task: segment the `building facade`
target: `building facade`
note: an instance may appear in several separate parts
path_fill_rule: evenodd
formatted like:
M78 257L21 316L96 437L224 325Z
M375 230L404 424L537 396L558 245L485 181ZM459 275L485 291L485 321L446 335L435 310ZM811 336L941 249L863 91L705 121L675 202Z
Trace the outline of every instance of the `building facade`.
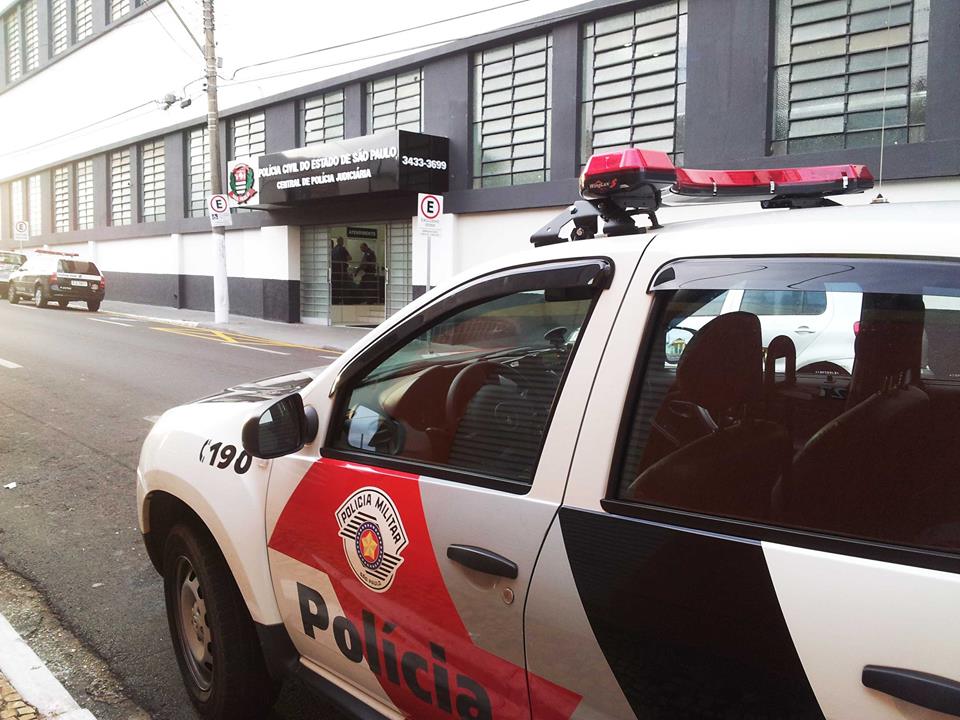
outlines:
M960 4L951 0L659 0L595 2L221 109L220 141L225 161L279 156L319 168L333 190L293 192L234 212L227 234L231 312L281 321L368 325L378 322L420 293L476 263L527 247L530 234L577 197L577 175L590 153L633 145L665 151L688 168L741 168L864 162L884 178L884 193L893 200L960 198ZM213 243L206 214L208 133L196 119L132 135L118 125L115 141L0 172L0 247L15 247L14 224L27 220L31 233L23 248L43 246L75 251L96 260L108 278L108 299L212 310ZM163 3L158 0L19 0L1 15L0 117L11 108L9 97L115 33L133 32L136 20ZM376 168L366 182L354 182L366 166L355 161L325 175L326 159L351 155L343 149L396 147L398 138L434 138L442 147L431 161L444 164L430 189L444 192L441 235L428 243L416 233L417 191L428 187L414 182L383 185ZM691 216L692 210L667 210L667 219ZM3 137L3 146L21 150L16 138Z

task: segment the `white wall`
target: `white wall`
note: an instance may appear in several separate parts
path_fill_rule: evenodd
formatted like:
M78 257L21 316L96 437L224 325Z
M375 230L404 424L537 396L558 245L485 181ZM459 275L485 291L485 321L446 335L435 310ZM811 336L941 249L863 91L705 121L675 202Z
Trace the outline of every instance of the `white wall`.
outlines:
M173 274L212 275L215 261L215 240L211 232L186 235L171 235L57 245L55 250L65 252L74 252L95 261L103 272L124 272L154 274ZM228 276L235 277L292 280L299 280L299 228L282 226L227 231Z

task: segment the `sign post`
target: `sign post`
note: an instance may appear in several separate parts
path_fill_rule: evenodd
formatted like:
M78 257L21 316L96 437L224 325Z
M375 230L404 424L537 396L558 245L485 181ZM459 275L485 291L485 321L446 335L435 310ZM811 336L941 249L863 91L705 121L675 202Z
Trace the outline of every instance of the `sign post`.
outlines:
M426 288L428 292L432 288L431 277L432 245L432 239L440 235L440 217L443 211L443 195L428 193L418 193L418 230L421 236L425 238L426 242L427 265L426 270Z
M227 195L223 194L213 194L208 199L209 218L212 227L225 227L232 226L232 216L229 209L229 204Z
M29 222L22 220L14 222L14 231L13 236L15 241L19 242L19 249L22 250L24 242L29 242L30 234Z

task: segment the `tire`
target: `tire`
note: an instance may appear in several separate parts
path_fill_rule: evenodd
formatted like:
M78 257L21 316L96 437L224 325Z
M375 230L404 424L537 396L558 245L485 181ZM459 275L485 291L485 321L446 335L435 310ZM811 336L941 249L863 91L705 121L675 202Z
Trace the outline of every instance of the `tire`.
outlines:
M35 288L34 297L33 297L35 306L41 308L46 307L48 302L47 294L42 285L37 285Z
M99 300L88 300L86 302L87 308L89 312L96 312L100 309L101 301Z
M8 300L11 304L15 305L20 302L20 298L17 292L13 283L10 283L8 289Z
M58 299L57 302L60 308L64 309L68 307L69 303L69 300L65 299Z
M200 715L211 720L259 720L266 717L278 689L270 680L252 619L226 562L213 540L204 532L198 532L192 525L177 525L170 532L164 544L163 563L164 588L168 623L179 668L191 701Z

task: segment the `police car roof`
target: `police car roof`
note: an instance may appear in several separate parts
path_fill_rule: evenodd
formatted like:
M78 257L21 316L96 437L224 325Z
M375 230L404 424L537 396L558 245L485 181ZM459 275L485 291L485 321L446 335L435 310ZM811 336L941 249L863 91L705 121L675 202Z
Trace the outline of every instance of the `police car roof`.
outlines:
M597 255L621 249L624 243L631 244L639 251L653 235L655 246L662 250L672 249L678 258L685 256L811 254L892 255L959 258L958 230L960 226L960 201L872 204L793 210L761 210L757 203L719 206L740 209L744 213L677 222L670 222L671 207L662 208L659 214L664 227L641 234L557 244L533 251L541 258Z

